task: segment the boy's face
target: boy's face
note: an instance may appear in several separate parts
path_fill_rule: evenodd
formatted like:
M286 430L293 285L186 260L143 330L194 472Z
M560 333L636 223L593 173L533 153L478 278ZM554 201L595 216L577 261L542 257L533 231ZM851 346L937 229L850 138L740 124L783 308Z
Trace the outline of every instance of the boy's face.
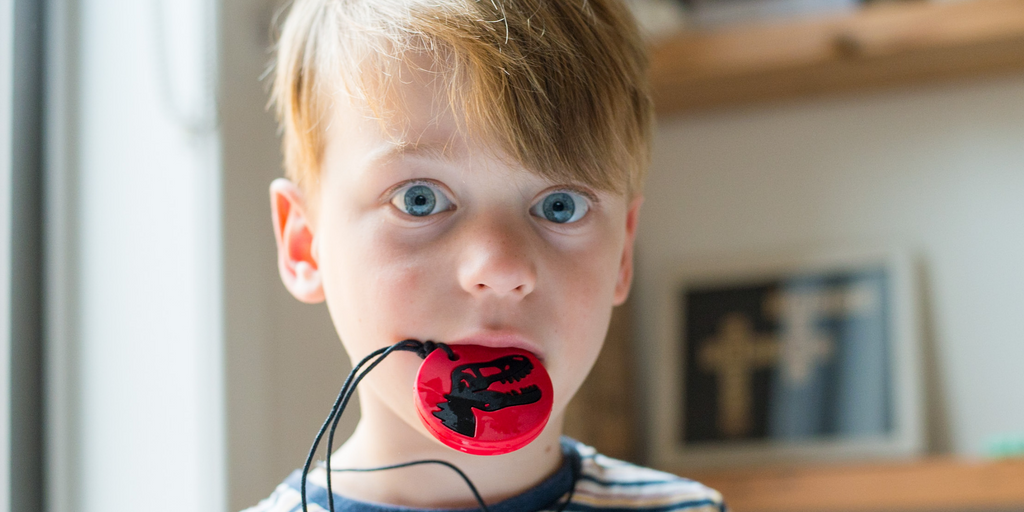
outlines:
M280 179L271 187L281 273L287 287L301 300L314 303L325 298L336 329L353 362L374 350L408 338L490 346L510 346L532 351L543 361L555 389L553 419L558 417L589 371L604 340L612 307L625 301L632 276L632 248L640 201L574 184L552 182L490 153L479 141L459 131L445 95L430 84L428 75L420 70L402 78L396 92L408 123L388 128L404 133L399 144L360 108L339 103L333 110L326 136L315 218L295 185ZM426 435L413 405L413 380L421 360L408 354L392 356L367 377L361 386L364 399L372 396L411 426Z

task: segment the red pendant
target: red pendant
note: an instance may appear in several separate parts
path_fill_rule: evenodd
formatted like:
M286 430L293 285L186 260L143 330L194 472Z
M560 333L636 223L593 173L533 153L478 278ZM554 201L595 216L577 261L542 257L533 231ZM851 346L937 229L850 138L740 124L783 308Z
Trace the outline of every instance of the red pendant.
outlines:
M531 352L510 348L495 348L472 345L450 345L458 360L452 361L444 350L435 350L424 360L417 374L415 392L418 412L425 426L435 437L448 446L460 451L477 455L500 455L523 447L539 435L547 423L552 407L552 385L549 375L539 360Z

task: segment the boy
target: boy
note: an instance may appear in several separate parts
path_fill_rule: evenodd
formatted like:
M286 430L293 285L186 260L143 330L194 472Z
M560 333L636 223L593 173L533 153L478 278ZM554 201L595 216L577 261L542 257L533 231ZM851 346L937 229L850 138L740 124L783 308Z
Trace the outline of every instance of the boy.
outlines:
M422 424L411 392L421 359L397 353L383 362L358 386L362 417L353 436L330 457L333 468L369 468L427 459L449 461L468 475L491 510L725 510L718 493L696 483L596 455L592 449L560 436L564 409L597 358L614 307L625 300L629 289L642 179L648 159L651 115L643 44L628 11L617 0L296 0L282 28L272 93L282 127L287 179L270 185L281 276L290 293L305 303L325 301L351 361L405 339L516 349L534 354L550 375L554 396L549 423L531 443L506 455L469 455L441 445ZM377 472L332 474L335 511L477 508L477 503L458 474L438 466L416 466ZM298 471L252 511L301 511ZM309 510L327 510L324 467L316 467L308 476Z

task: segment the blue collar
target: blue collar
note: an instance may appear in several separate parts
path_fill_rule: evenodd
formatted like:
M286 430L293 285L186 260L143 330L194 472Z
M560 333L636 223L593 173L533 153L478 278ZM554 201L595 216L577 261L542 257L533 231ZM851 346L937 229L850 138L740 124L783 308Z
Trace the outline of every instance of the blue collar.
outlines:
M543 510L547 508L554 508L554 504L568 492L573 484L573 468L580 466L580 456L574 445L574 441L563 437L561 443L563 462L557 471L537 485L518 495L488 506L490 512L518 512ZM341 495L335 492L334 497L335 512L471 512L480 510L476 507L460 509L423 509L358 501ZM326 510L328 506L326 489L307 481L307 500L310 505L316 504ZM300 487L301 470L296 470L286 479L285 483L298 491Z

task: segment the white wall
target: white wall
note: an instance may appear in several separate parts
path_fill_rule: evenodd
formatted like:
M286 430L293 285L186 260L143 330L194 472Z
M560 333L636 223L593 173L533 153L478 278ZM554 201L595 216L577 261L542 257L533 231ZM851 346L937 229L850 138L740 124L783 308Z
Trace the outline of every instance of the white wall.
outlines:
M1024 76L912 88L859 96L799 101L770 106L735 108L697 115L668 117L660 121L639 235L638 292L658 278L656 270L662 261L683 255L753 254L794 248L869 245L903 246L915 251L923 264L927 367L932 401L928 415L933 449L979 455L993 435L1024 430L1024 257ZM642 300L638 303L642 321L647 315Z
M282 174L275 123L266 109L266 85L258 80L266 68L274 0L159 0L140 2L100 0L50 0L51 38L48 103L48 235L49 389L47 394L50 508L61 511L214 511L242 509L267 496L288 473L299 466L349 367L324 306L303 306L288 295L277 276L268 199L269 182ZM358 413L355 406L340 428L341 439L352 430ZM220 105L213 105L213 81L220 80ZM210 115L220 111L219 126Z
M324 305L302 305L287 293L278 276L269 200L269 183L283 173L274 117L263 108L267 101L266 82L259 81L270 59L270 25L278 0L222 0L221 46L223 159L225 358L226 365L229 498L230 511L254 505L269 494L293 470L301 467L314 436L323 421L350 367ZM353 402L340 424L338 441L344 440L353 430L359 414Z
M10 321L11 303L11 213L12 145L13 57L13 0L0 0L0 512L10 508L10 404L11 390L10 385L11 325Z
M220 311L221 286L218 134L208 126L198 130L196 120L212 113L206 64L215 51L204 25L214 12L202 1L155 2L84 0L78 4L77 88L74 92L77 124L70 129L79 150L69 168L77 180L76 217L78 248L71 260L79 277L72 302L75 327L74 351L71 409L78 412L65 427L72 430L74 456L59 462L72 465L73 508L82 511L221 511L225 505L223 406ZM167 38L167 53L161 58L159 35Z

